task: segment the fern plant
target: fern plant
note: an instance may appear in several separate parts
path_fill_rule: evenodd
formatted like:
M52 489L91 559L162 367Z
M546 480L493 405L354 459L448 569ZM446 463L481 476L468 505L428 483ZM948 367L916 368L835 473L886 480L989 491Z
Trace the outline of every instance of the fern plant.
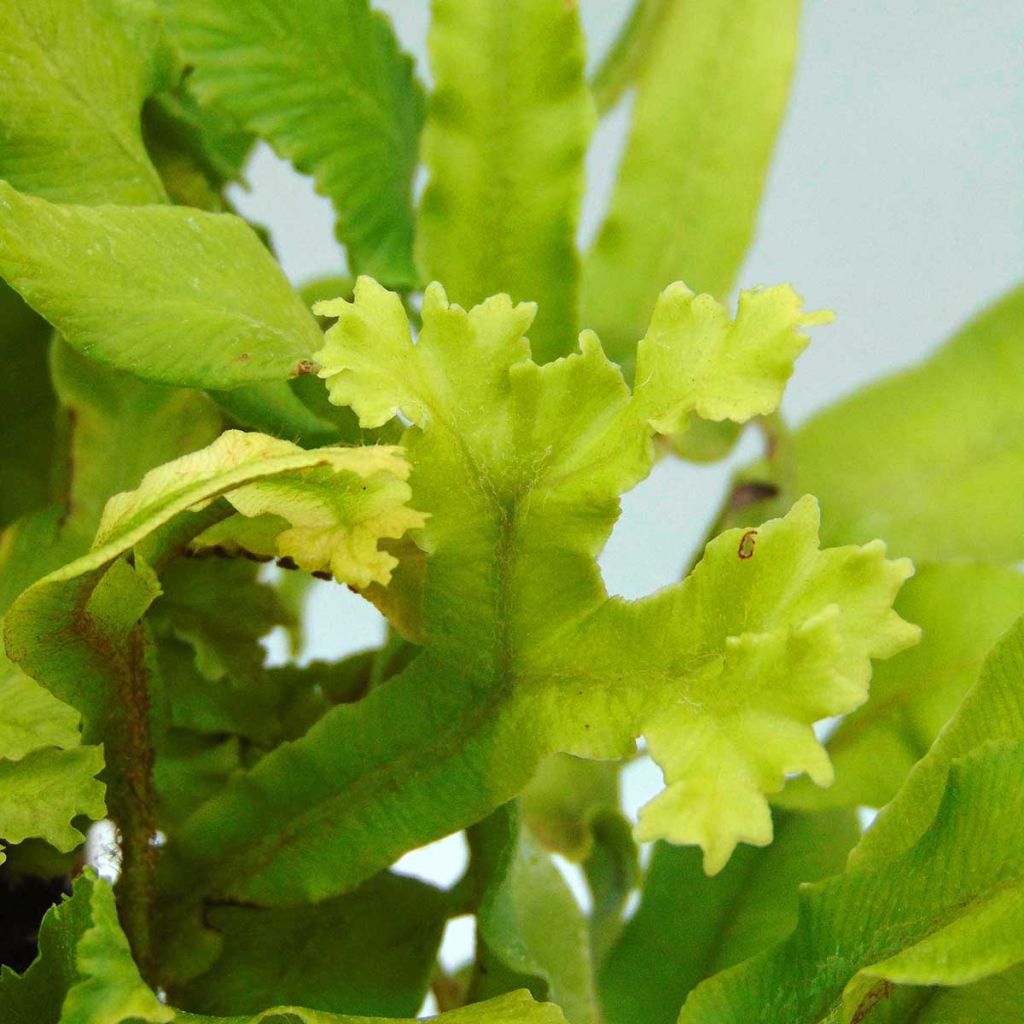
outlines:
M415 1016L429 990L451 1024L670 1024L1020 1021L1024 991L1024 595L1022 529L1024 290L1011 292L918 368L863 390L790 433L776 410L809 327L828 322L786 285L740 291L734 314L724 306L748 243L795 56L797 0L643 0L590 82L577 9L572 0L433 0L428 96L385 18L361 0L8 0L0 6L0 338L4 353L0 570L0 816L5 940L0 997L3 1024L333 1024ZM657 458L720 459L750 422L764 435L765 457L737 474L705 545L682 580L638 601L608 594L596 562L628 490L642 484ZM260 231L233 213L226 193L261 138L331 198L353 278L290 284ZM303 582L316 575L352 587L388 619L387 642L341 661L268 666L259 640L276 626L300 629ZM575 244L585 151L597 120L631 96L629 137L605 222L587 253ZM403 853L462 830L471 855L463 878L446 890L389 871ZM619 771L641 744L664 772L664 789L631 823L620 809ZM475 957L454 973L436 962L446 921L474 915ZM117 882L99 876L83 842L92 822L116 827ZM580 863L590 891L583 912L551 855ZM860 806L884 808L869 831L857 824ZM812 726L844 715L825 742ZM285 568L275 583L259 570L268 559Z

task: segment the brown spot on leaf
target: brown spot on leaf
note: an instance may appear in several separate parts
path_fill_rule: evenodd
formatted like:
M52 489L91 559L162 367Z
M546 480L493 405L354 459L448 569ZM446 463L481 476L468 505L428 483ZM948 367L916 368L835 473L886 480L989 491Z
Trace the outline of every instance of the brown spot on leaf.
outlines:
M246 363L251 360L251 354L246 352L242 352L235 358L235 362L240 363Z
M737 552L738 558L742 560L750 559L754 554L756 543L756 538L758 533L758 529L750 529L745 531L740 540Z
M317 363L310 359L304 359L297 362L294 372L294 376L299 376L312 374L318 371L319 367Z
M887 980L882 980L879 984L868 991L859 1004L849 1024L862 1024L881 1001L889 998L894 989L893 983Z

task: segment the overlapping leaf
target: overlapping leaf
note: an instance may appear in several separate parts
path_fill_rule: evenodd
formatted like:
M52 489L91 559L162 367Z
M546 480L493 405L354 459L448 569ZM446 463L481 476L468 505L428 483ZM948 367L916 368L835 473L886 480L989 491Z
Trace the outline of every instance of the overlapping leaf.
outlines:
M634 66L636 91L630 134L610 210L583 268L582 299L584 322L594 326L606 341L610 356L628 367L662 282L678 278L718 297L729 291L753 230L754 220L776 132L783 112L795 56L798 10L797 0L707 0L696 4L681 0L645 3L635 41L644 46L643 59Z
M575 758L567 755L558 754L542 761L536 774L519 800L523 822L545 848L561 853L573 861L583 861L592 853L594 820L604 812L619 805L619 764Z
M285 521L284 535L295 532L287 517L300 519L305 510L301 483L321 470L332 476L332 518L324 527L342 553L329 562L342 580L387 582L390 557L376 550L377 538L422 522L422 517L404 507L410 492L402 480L408 468L395 449L383 448L303 450L292 444L264 436L228 431L206 448L149 472L135 491L118 494L107 503L92 551L47 576L24 593L7 616L6 637L9 653L59 696L63 695L86 714L86 732L103 734L105 716L131 714L130 701L114 700L104 681L122 667L97 637L105 626L116 632L130 632L160 590L147 566L114 561L179 515L201 509L220 496L244 504L255 494ZM261 484L291 474L300 485L281 499L279 492L262 493ZM78 666L73 639L95 664L95 682ZM283 542L290 553L295 539ZM314 476L310 490L323 482Z
M829 543L861 542L877 535L885 538L895 552L922 560L970 559L985 562L1015 562L1024 557L1020 479L1024 478L1024 414L1018 385L1024 373L1024 287L1016 287L984 311L921 365L871 385L813 418L792 436L787 462L793 471L784 481L764 465L753 466L742 478L785 485L787 493L814 492L826 513L824 539ZM771 504L762 514L775 513Z
M641 902L635 915L629 919L600 973L600 990L605 1020L612 1024L674 1024L688 992L699 982L782 940L796 923L799 883L815 881L842 869L847 853L860 834L854 812L832 812L817 815L789 814L779 816L772 845L764 850L741 848L719 876L706 878L696 851L657 843L645 874Z
M269 1005L302 1004L312 1009L380 1016L406 1016L417 1013L428 987L447 912L446 895L425 883L385 873L370 880L352 893L316 904L275 910L241 907L209 908L203 920L222 946L219 955L208 972L173 991L174 1002L198 1012L229 1015L257 1012Z
M294 669L269 671L264 666L266 653L259 640L278 626L291 627L295 622L273 588L258 580L259 566L249 559L185 558L170 563L160 574L162 594L148 618L158 645L157 654L166 694L170 727L191 734L174 736L168 753L177 769L164 765L163 776L168 798L178 808L189 805L189 791L175 782L176 769L186 770L181 760L188 749L220 761L207 747L234 737L236 764L240 753L238 742L263 750L300 732L330 704L318 691L320 674L297 675Z
M184 84L179 84L176 88L159 93L148 102L143 111L142 129L146 147L172 202L204 209L221 210L227 206L222 192L227 183L239 180L256 139L217 107L200 106Z
M532 351L538 363L567 353L576 332L578 258L574 239L583 189L583 162L593 116L583 77L584 43L576 4L557 0L525 0L512 4L481 4L472 0L443 0L433 4L429 46L434 85L423 143L423 158L430 176L418 214L417 259L426 280L442 280L453 300L467 306L502 291L517 300L538 301L539 310L532 334Z
M111 885L87 872L76 881L72 897L45 915L40 934L40 956L20 977L4 967L0 976L0 1012L6 1024L160 1024L279 1024L296 1020L304 1024L367 1024L379 1020L399 1024L394 1018L350 1016L287 1005L240 1016L216 1017L194 1014L175 1009L160 1001L140 976L118 922ZM526 992L522 991L444 1015L443 1020L452 1024L564 1024L564 1018L556 1005L535 1003ZM400 1024L415 1024L407 1017Z
M869 1017L864 1019L872 1024L1017 1024L1024 1001L1024 968L1016 967L972 984L948 988L937 988L928 986L902 987L895 989L875 1005Z
M0 11L0 29L4 58L0 63L0 175L20 190L51 199L87 203L153 203L166 199L162 183L148 156L138 128L143 100L161 83L171 65L161 43L157 19L143 5L107 0L8 0Z
M946 730L855 849L844 874L803 891L797 929L781 946L703 984L690 997L680 1018L681 1024L744 1022L848 1022L870 1019L869 1012L892 995L894 986L972 985L1024 962L1024 844L1019 826L1024 800L1020 780L1024 767L1024 622L1019 621L989 656L977 683Z
M347 245L351 266L400 287L415 284L412 256L412 190L424 101L410 58L400 51L388 21L365 0L302 0L286 4L237 0L164 0L175 38L194 70L189 83L201 100L219 106L261 137L303 172L313 175L319 190L332 199L338 218L338 235Z
M570 1024L587 1024L596 1020L598 1012L593 987L586 922L571 891L548 855L529 834L520 830L516 805L510 803L468 832L474 870L483 882L477 914L477 942L467 998L473 1002L526 986L539 998L550 999L561 1006Z
M407 529L423 525L423 516L405 507L411 493L404 481L409 469L398 448L384 446L359 448L328 447L307 451L291 443L257 434L226 430L212 445L148 472L136 490L115 495L105 507L91 553L49 577L53 581L70 579L110 562L181 513L200 510L221 495L244 516L272 515L279 552L311 570L331 569L340 581L363 585L375 581L386 584L395 559L376 548L379 538L401 536Z
M254 233L240 218L177 207L93 207L53 204L21 193L0 181L0 274L79 351L97 360L162 383L224 389L260 381L282 380L301 372L321 337L317 325Z
M836 784L824 790L806 786L801 779L779 796L779 803L794 807L882 806L895 795L911 768L924 755L976 679L982 663L991 646L1024 610L1024 575L1009 567L972 563L924 563L898 597L896 608L904 617L922 626L923 637L920 645L878 666L872 678L870 701L845 718L828 740L828 750L836 771Z
M54 385L69 426L67 444L68 479L64 483L62 496L65 506L60 530L65 552L50 569L86 551L94 538L107 499L135 486L147 471L212 442L221 430L221 418L214 404L201 392L152 385L129 374L98 365L59 340L54 343L50 362Z
M208 447L148 473L136 491L117 495L107 503L93 550L45 577L26 591L6 616L5 641L8 654L47 689L82 712L85 740L104 743L111 774L111 812L125 836L125 855L151 859L149 840L156 826L156 800L152 780L153 751L166 727L149 633L138 620L161 591L152 572L140 557L134 566L118 558L182 513L196 511L223 494L243 504L254 495L284 517L286 538L307 513L302 490L261 494L260 484L283 474L326 473L331 477L331 515L324 527L336 550L328 562L343 580L387 582L391 557L376 550L379 536L423 521L404 506L409 491L400 478L407 469L395 449L325 449L311 454L286 441L229 431ZM64 759L87 760L88 774L73 787L54 770L45 776L24 760L18 763L20 784L30 789L13 791L13 800L27 793L43 796L42 786L65 784L64 799L53 807L64 823L62 833L43 833L63 849L80 836L68 827L69 812L102 813L98 783L90 778L102 763L95 748L64 752ZM285 540L285 549L305 559L301 536ZM8 838L24 839L24 827L16 818L8 828Z
M533 311L499 296L466 313L432 285L425 296L422 331L414 345L400 299L363 278L352 304L341 301L319 308L340 318L318 358L335 402L351 404L366 428L386 422L399 408L413 426L406 432L417 504L430 514L422 539L429 556L421 600L424 650L406 670L355 705L332 709L299 742L278 749L199 812L179 836L169 883L183 885L201 869L216 892L276 903L326 896L357 883L406 849L478 819L523 788L540 758L558 749L594 758L620 758L645 733L674 785L644 820L647 833L705 845L709 869L720 868L738 839L770 840L770 821L763 793L780 787L787 772L809 770L821 782L830 778L828 761L810 730L814 720L855 706L864 699L871 661L912 643L917 633L891 611L891 601L910 566L885 561L882 545L818 551L814 502L802 501L786 519L762 526L751 558L752 539L735 530L715 540L692 579L636 605L607 598L594 560L616 519L619 494L647 474L653 458L650 420L709 406L713 399L681 379L674 388L650 380L632 396L593 335L583 335L580 352L542 367L529 360L526 332ZM680 330L677 345L703 341Z

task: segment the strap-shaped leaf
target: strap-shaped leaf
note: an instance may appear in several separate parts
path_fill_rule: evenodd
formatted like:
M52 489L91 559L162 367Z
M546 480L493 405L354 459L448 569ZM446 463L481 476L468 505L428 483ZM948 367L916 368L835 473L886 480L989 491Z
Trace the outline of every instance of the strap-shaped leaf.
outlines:
M781 946L701 985L688 1000L679 1021L685 1024L761 1021L800 1024L832 1019L846 1023L866 1019L869 1010L890 995L893 986L970 985L1024 962L1024 836L1019 827L1024 801L1020 780L1024 764L1024 622L1019 621L990 655L977 683L946 730L854 850L845 874L802 891L798 928Z
M607 598L595 560L618 514L618 495L644 477L653 463L651 407L631 393L593 335L583 335L580 352L542 367L531 361L525 337L533 310L499 295L468 312L448 302L438 285L426 290L421 331L415 345L399 298L364 277L351 304L340 300L320 308L340 318L318 358L335 402L352 404L364 426L379 425L399 409L413 425L406 433L417 505L430 513L422 539L428 558L419 601L424 649L406 670L354 705L332 709L299 741L274 751L197 813L170 850L169 884L187 886L199 875L221 894L279 904L330 895L363 880L404 850L481 819L524 787L542 757L559 750L594 758L618 758L633 750L637 735L646 734L672 781L687 771L697 785L675 780L669 796L645 819L647 833L705 845L708 869L719 869L738 840L770 841L770 822L763 792L779 789L787 772L810 771L818 781L829 781L829 764L810 727L813 720L857 706L865 697L871 657L885 657L914 641L917 633L890 610L909 563L886 561L882 544L819 551L816 508L810 498L758 533L729 532L710 545L704 563L688 581L637 604ZM711 372L687 402L710 402L721 376ZM307 764L323 766L311 779Z
M0 171L17 189L52 199L90 203L147 203L164 201L166 194L142 142L139 123L143 101L160 82L168 67L155 16L141 4L118 3L114 0L5 0L0 15Z
M565 880L538 842L520 829L518 807L510 803L468 832L474 871L482 885L477 913L477 939L473 968L466 997L472 1002L527 986L540 998L550 999L562 1007L570 1024L587 1024L596 1020L598 1011L593 986L586 921Z
M0 181L0 274L77 349L90 357L156 382L226 389L246 383L287 378L308 369L305 363L321 340L317 325L252 230L237 217L176 207L107 207L65 206L26 196Z
M644 879L641 902L635 914L625 925L600 974L600 989L605 1019L610 1024L674 1024L688 993L701 981L782 940L796 924L799 884L818 880L840 870L860 831L853 811L832 811L817 815L785 814L777 818L773 843L765 850L741 848L720 875L710 879L703 874L697 851L656 843Z
M338 215L338 236L346 244L352 269L380 277L397 287L415 284L412 256L412 186L423 114L423 96L410 58L400 51L389 22L365 0L300 0L284 3L267 0L165 0L175 38L194 70L189 84L200 99L219 106L293 162L299 171L313 175L319 190L330 198Z
M611 45L591 78L590 84L597 109L602 116L617 103L627 89L634 84L647 59L666 12L674 0L635 0L629 19L623 25L618 36Z
M680 278L699 291L722 297L730 289L751 235L772 146L784 107L795 54L798 0L701 0L674 0L659 6L657 28L647 33L650 46L636 74L636 93L629 139L607 218L585 263L582 281L583 319L603 336L613 359L631 366L634 347L664 282Z
M539 311L532 338L534 355L539 363L568 352L576 333L578 258L574 239L583 188L583 160L594 115L583 77L584 45L576 3L563 0L523 0L496 4L465 0L435 1L429 43L434 86L423 144L423 158L430 176L420 209L417 240L418 262L426 280L441 280L454 300L467 306L499 292L507 292L517 301L538 301Z

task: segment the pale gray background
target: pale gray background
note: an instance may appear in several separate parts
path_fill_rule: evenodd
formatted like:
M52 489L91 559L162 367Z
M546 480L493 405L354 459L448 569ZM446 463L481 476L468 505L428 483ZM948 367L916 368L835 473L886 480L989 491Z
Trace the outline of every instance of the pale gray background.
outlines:
M916 361L976 311L1024 275L1024 4L1017 0L873 0L810 0L805 8L800 59L790 105L771 170L756 240L739 280L743 286L791 281L812 308L829 307L838 313L835 325L817 330L787 392L784 409L796 421L861 383ZM675 580L720 496L730 467L694 468L667 459L625 502L624 513L602 561L610 589L633 597ZM252 191L235 197L244 213L268 225L287 271L296 281L340 269L343 257L333 238L330 206L266 150L257 153L249 172ZM377 614L335 585L323 584L313 596L308 656L333 656L365 645L381 634ZM598 224L622 141L624 120L620 115L596 135L588 163L589 187L581 235L589 238ZM625 0L581 0L593 61L612 38L629 5ZM426 0L379 0L394 18L403 44L425 64ZM449 840L404 859L403 866L438 880L449 880L459 871L465 855L459 842ZM625 774L626 803L633 809L658 786L657 772L639 764ZM469 920L452 924L443 956L450 965L472 952ZM732 462L751 452L749 442Z

